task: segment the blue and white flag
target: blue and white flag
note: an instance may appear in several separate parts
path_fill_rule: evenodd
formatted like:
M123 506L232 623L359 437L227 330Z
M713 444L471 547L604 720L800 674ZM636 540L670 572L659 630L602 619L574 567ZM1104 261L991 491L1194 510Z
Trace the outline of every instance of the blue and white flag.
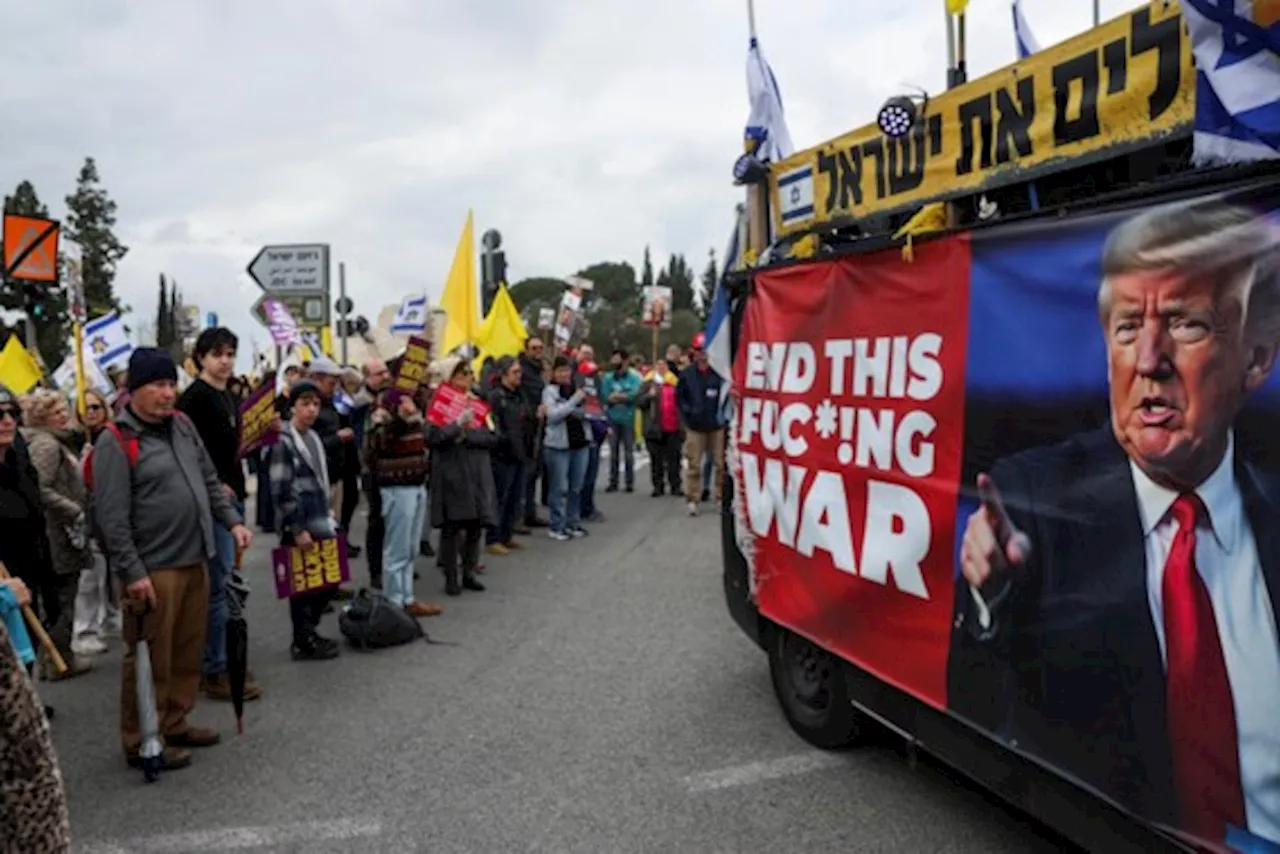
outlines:
M1020 0L1013 0L1012 6L1013 26L1018 61L1028 58L1040 50L1039 44L1031 30L1022 9Z
M743 248L746 243L746 226L745 205L740 203L736 206L735 219L735 225L730 237L728 245L723 256L721 278L743 267ZM719 282L715 290L719 291Z
M319 358L325 355L320 339L313 332L299 328L298 331L298 336L302 344L310 351L312 359Z
M1280 158L1280 16L1275 3L1250 0L1184 0L1181 11L1188 30L1197 71L1196 104L1193 140L1193 164L1206 166Z
M134 345L129 339L123 320L115 310L85 324L82 331L85 349L101 369L105 370L109 367L127 363L134 349Z
M426 328L427 312L427 301L425 296L410 296L403 300L392 322L390 330L392 334L413 334L422 332Z
M751 36L747 58L747 81L750 106L750 112L744 134L745 152L763 162L776 162L794 153L794 146L787 126L780 92L776 79L759 46L758 39Z

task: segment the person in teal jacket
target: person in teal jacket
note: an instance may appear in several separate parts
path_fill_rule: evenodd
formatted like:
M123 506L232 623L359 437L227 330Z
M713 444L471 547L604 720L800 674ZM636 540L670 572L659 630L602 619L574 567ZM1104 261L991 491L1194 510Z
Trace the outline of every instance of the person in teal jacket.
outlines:
M640 375L629 367L627 350L616 349L612 352L610 362L611 370L603 376L600 393L607 406L607 416L610 423L610 474L607 492L618 491L620 458L625 457L625 492L634 492L635 425L637 406L641 393L642 381Z

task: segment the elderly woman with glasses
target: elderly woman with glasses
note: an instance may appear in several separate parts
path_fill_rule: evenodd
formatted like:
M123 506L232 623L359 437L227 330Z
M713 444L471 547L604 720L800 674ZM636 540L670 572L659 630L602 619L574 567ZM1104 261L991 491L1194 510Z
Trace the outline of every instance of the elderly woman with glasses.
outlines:
M72 650L75 654L87 656L104 653L107 649L105 639L108 634L116 636L120 635L122 619L115 587L110 581L105 556L92 535L90 541L93 557L93 566L81 572L75 601ZM86 440L80 459L81 469L93 445L110 420L110 408L106 398L96 391L88 390L85 394L84 414L81 422ZM88 516L92 517L91 504Z
M40 501L43 507L52 574L49 578L49 594L43 603L49 635L69 667L63 674L56 674L49 660L43 658L40 667L43 677L49 680L69 678L80 675L91 669L88 661L77 661L71 647L75 600L81 572L94 566L89 542L87 520L87 494L76 447L76 432L73 428L70 405L59 391L39 389L22 398L23 422L22 434L28 444L30 460L38 475Z

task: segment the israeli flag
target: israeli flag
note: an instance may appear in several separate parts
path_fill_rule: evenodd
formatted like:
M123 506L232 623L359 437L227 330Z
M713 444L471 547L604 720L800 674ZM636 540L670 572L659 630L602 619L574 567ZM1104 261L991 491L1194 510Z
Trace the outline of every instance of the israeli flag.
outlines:
M325 355L320 339L314 333L302 329L298 329L298 334L302 344L310 350L312 359L318 358Z
M723 276L741 265L742 232L745 227L745 206L739 205L736 212L735 226L724 256L723 273L717 285L708 313L704 336L709 366L724 379L721 402L722 408L727 401L727 394L732 376L731 319L731 307L728 288Z
M115 310L85 324L82 331L85 350L102 370L127 362L135 348L129 338L123 320Z
M1020 0L1013 0L1012 6L1013 26L1018 60L1020 61L1038 52L1040 47L1031 30L1023 13Z
M747 81L750 106L750 113L745 130L745 152L763 162L776 162L790 156L795 150L787 126L779 87L771 68L761 52L757 38L753 35L750 40L747 58Z
M402 302L392 322L390 330L392 334L413 334L421 332L425 329L427 316L427 301L425 295L419 296L406 297Z
M1280 19L1275 2L1255 0L1184 0L1181 11L1188 30L1197 71L1196 102L1193 138L1193 163L1199 167L1280 158Z

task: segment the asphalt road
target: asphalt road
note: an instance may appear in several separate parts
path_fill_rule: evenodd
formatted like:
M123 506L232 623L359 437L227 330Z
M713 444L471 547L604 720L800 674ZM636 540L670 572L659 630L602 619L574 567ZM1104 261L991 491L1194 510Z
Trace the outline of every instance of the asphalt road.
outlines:
M267 695L248 707L246 734L236 737L230 705L201 702L191 719L223 730L224 744L197 753L195 765L149 786L123 763L117 736L119 649L117 643L91 675L41 689L57 710L54 731L69 794L76 850L97 853L218 851L333 852L824 852L828 851L1029 852L1063 850L1063 843L1032 823L926 763L913 770L891 746L833 755L812 750L789 731L772 697L765 658L733 625L722 604L716 515L687 518L680 500L650 498L645 487L634 494L598 495L606 519L587 540L564 544L534 537L523 554L487 559L487 592L445 601L433 563L421 559L420 595L445 602L445 615L424 621L431 635L457 646L417 644L371 654L347 652L334 662L294 663L289 659L287 611L268 589L265 537L249 555L251 662ZM336 635L333 616L321 629Z

